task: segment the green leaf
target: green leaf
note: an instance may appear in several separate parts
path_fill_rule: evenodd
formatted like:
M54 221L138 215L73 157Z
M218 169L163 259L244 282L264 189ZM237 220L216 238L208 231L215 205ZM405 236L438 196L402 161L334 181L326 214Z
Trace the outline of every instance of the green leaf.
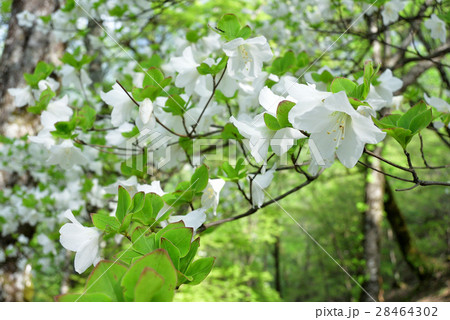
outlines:
M45 79L53 72L54 68L53 66L42 61L39 61L35 69L33 74L24 73L24 77L28 85L29 85L33 88L38 88L38 82Z
M184 257L183 256L180 260L179 270L183 273L185 273L188 268L193 260L195 256L200 245L200 238L198 237L191 243L189 251Z
M249 38L252 32L251 28L247 25L243 27L242 27L238 33L236 37L239 38L239 37L245 39Z
M75 119L78 126L85 132L93 127L96 117L96 112L93 108L86 105L82 107Z
M332 82L334 78L332 74L327 70L324 70L321 74L317 73L312 73L311 76L313 79L313 80L317 82L330 83Z
M168 230L161 234L161 240L165 238L171 242L180 252L180 257L187 255L190 249L191 242L193 235L193 229L184 227L182 228L177 228Z
M118 203L115 215L116 215L117 219L121 222L129 211L128 211L130 207L131 203L131 198L128 192L124 187L120 186L119 185L118 194Z
M268 113L264 113L264 121L267 127L272 130L278 130L282 128L278 121L275 117Z
M132 261L138 257L142 257L143 254L140 253L132 249L127 249L122 251L121 251L115 255L114 254L114 259L119 260L120 258L120 261L125 263L129 265L133 262Z
M150 302L156 293L160 291L164 284L164 278L160 275L152 268L145 268L140 275L139 279L136 285L134 292L134 301L139 302Z
M153 67L147 70L143 81L143 87L152 86L154 86L160 88L161 86L164 88L163 84L164 78L164 76L162 72L158 69Z
M162 198L158 195L153 193L149 193L145 195L144 205L141 210L134 213L133 219L138 221L145 225L149 225L156 220L157 215L164 206L164 202Z
M212 74L213 72L211 68L208 64L204 63L203 63L199 66L197 67L197 71L202 75Z
M205 165L201 165L203 166L198 167L194 173L190 181L191 183L191 189L197 191L195 192L200 192L204 190L208 184L209 176L208 169Z
M155 241L155 234L151 232L149 228L147 227L137 227L134 231L131 236L131 240L133 244L133 249L140 253L145 255L151 252L156 249L157 249L157 245Z
M293 127L292 126L289 121L288 116L290 111L295 105L296 104L292 102L287 100L284 100L279 103L277 110L277 118L278 122L282 128L291 127Z
M232 139L239 140L244 138L239 132L237 128L232 124L231 123L227 123L224 127L223 132L222 130L221 137L224 139Z
M85 292L89 294L95 293L99 293L107 295L112 301L123 301L123 296L122 289L120 285L121 280L123 276L127 271L126 267L112 261L100 261L94 269L87 280L85 288Z
M170 96L167 100L165 106L166 107L162 109L165 111L171 113L174 115L179 115L179 116L183 115L186 111L186 107L185 106L186 102L180 96L175 94L175 95Z
M110 216L105 214L97 213L92 215L92 220L95 227L100 230L109 232L112 231L118 231L121 224L117 219L116 217Z
M217 29L220 30L226 39L230 41L238 37L239 32L241 28L240 24L236 15L232 14L224 14L226 15L222 16L217 25Z
M48 86L47 89L46 89L41 93L39 101L36 102L35 106L31 106L27 108L27 111L36 114L41 114L41 112L45 110L53 97L55 96L55 92L53 92Z
M160 240L160 248L165 249L168 253L176 269L180 268L179 267L180 259L180 250L169 240L163 237Z
M208 275L211 271L215 261L215 258L211 257L206 257L208 258L202 258L195 261L191 264L187 270L186 275L190 276L194 279L192 281L187 284L194 285L201 283Z
M51 134L56 137L58 137L64 139L71 139L74 130L76 126L76 122L74 118L72 120L68 121L62 121L55 123L55 131L51 131Z
M424 102L420 102L411 108L403 115L401 117L398 121L398 126L403 127L401 128L409 129L412 121L416 116L426 111L427 110L427 106Z
M166 250L162 249L158 249L147 255L146 255L133 264L123 277L121 283L124 288L125 301L134 301L135 288L143 272L146 268L151 268L164 279L164 284L160 289L153 293L152 301L172 301L177 281L177 272Z
M352 81L351 80L346 78L338 77L339 78L335 78L331 84L331 92L336 93L343 91L348 95L346 96L352 96L352 94L358 85Z
M138 130L137 126L134 126L132 130L128 132L123 132L121 133L124 138L130 138L134 137L139 134L139 128Z
M61 295L56 297L56 301L61 302L109 302L114 301L111 298L104 294L100 293L93 293L91 294L67 294Z
M143 209L145 201L145 193L143 192L137 192L133 197L130 209L129 210L130 213L133 213L141 211Z
M308 54L304 51L302 51L297 57L296 62L297 60L297 67L299 68L303 68L307 66L309 62L309 58Z
M184 228L185 226L184 222L182 221L177 221L179 222L169 224L165 227L157 232L155 238L155 240L159 243L163 233L164 233L169 230L179 228Z
M409 129L411 130L413 134L417 133L423 129L427 128L430 123L431 123L432 119L432 110L431 108L419 114L411 121Z

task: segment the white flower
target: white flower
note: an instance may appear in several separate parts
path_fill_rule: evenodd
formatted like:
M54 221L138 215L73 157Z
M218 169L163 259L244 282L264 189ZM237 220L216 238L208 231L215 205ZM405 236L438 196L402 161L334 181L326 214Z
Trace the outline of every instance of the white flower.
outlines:
M225 181L222 179L209 179L208 185L207 186L203 192L201 200L202 208L208 209L213 207L213 211L214 215L216 215L216 211L219 201L219 196L220 192L225 184Z
M126 180L119 180L116 182L104 188L105 191L110 194L117 194L118 192L118 187L121 186L125 188L127 190L131 197L133 197L135 193L137 193L138 192L137 187L137 178L136 176L132 176Z
M434 39L438 39L443 43L445 43L446 37L446 26L445 22L439 19L436 14L432 14L430 19L429 19L424 22L425 27L429 29L431 33L431 37Z
M60 165L63 169L67 170L71 169L75 165L80 165L85 164L88 160L82 153L80 149L74 146L72 140L64 140L60 145L56 145L51 147L50 152L50 156L47 161L48 164Z
M177 216L172 216L168 218L169 223L174 223L179 221L183 221L186 227L191 228L195 231L196 230L206 221L206 215L205 213L206 209L202 208L190 212L190 213L184 216L179 215Z
M394 97L393 93L401 88L403 84L402 80L393 76L391 69L386 69L377 79L380 83L375 86L371 85L369 93L365 101L376 111L380 110L384 107L388 107L392 106Z
M61 67L60 74L62 78L62 85L65 87L74 87L81 92L83 88L89 86L92 82L92 81L85 70L81 68L81 71L76 70L75 68L66 64Z
M44 148L50 149L54 144L55 146L55 140L53 136L51 134L49 130L45 129L44 129L40 131L37 136L29 136L29 140L34 143L38 144L42 144L46 147Z
M145 98L142 102L139 107L139 115L140 119L144 125L148 123L150 120L153 113L153 105L152 101L148 98Z
M294 145L296 140L306 137L296 129L292 128L283 128L276 131L268 128L265 123L263 114L259 114L253 120L247 116L243 115L237 120L232 116L229 121L236 127L241 135L245 137L244 144L249 150L256 162L260 163L264 161L267 157L269 145L272 147L274 153L281 157L285 153Z
M115 126L119 126L125 122L131 119L133 111L135 107L134 103L124 91L120 86L118 83L113 85L113 90L106 93L102 92L99 94L104 102L113 107L111 115L111 123Z
M229 58L227 71L231 77L237 80L246 80L257 78L262 71L263 62L271 60L273 56L273 54L265 37L262 36L245 40L242 38L238 38L224 44L222 49Z
M450 112L450 104L445 101L445 100L435 97L431 97L431 99L425 92L424 97L424 98L427 104L436 108L439 112L448 113Z
M295 99L296 104L289 113L288 117L289 121L293 126L295 128L300 128L297 123L297 120L301 120L303 114L311 110L318 105L322 104L323 100L332 94L329 92L324 92L317 90L315 84L309 84L307 85L295 83L287 90L292 98Z
M100 233L97 228L93 227L89 228L82 225L75 219L71 210L64 211L64 216L69 219L72 223L67 223L60 228L60 242L65 249L76 252L74 264L76 273L83 273L91 264L95 266L100 261L99 250L99 243Z
M105 137L107 144L111 146L120 146L125 145L128 139L121 134L124 133L132 131L134 127L131 123L127 122L121 124L118 128L114 130L110 130Z
M273 179L273 175L276 169L276 165L269 170L262 174L257 175L253 180L252 185L252 201L253 207L257 207L259 208L264 203L265 193L264 189L265 189L269 186Z
M180 88L184 88L187 95L192 95L194 91L201 96L204 90L206 90L204 81L200 80L205 77L199 74L197 68L201 64L195 60L196 58L193 46L189 46L185 48L181 57L173 57L169 60L174 69L178 74L175 80L175 85Z
M73 111L68 105L68 97L66 94L64 97L58 100L50 102L47 107L47 110L42 112L41 117L41 123L45 129L50 130L55 130L54 123L62 121L68 121L72 115Z
M44 91L49 87L52 91L56 91L59 87L60 86L59 82L58 82L52 78L48 77L48 78L44 80L40 80L38 84L39 89L42 93Z
M140 192L142 191L146 193L154 193L160 196L162 196L166 194L161 187L160 182L161 181L153 181L150 185L146 184L143 185L139 184L137 186L137 191Z
M35 104L35 100L30 86L27 86L23 88L9 88L8 91L9 94L14 97L14 105L17 107L22 107L28 105L33 105Z
M315 162L330 163L333 161L335 153L343 165L349 168L353 167L357 162L361 156L366 143L375 144L383 140L386 134L374 125L371 119L362 115L353 108L348 100L346 93L342 91L325 98L324 103L315 107L311 110L305 113L299 118L297 118L294 127L307 131L311 133L310 142L312 141L320 154L321 159L317 159L318 155L312 152Z
M392 0L390 1L384 5L384 8L381 14L382 14L383 21L384 25L388 25L390 23L397 21L398 17L398 13L404 9L405 4L406 3L400 0Z

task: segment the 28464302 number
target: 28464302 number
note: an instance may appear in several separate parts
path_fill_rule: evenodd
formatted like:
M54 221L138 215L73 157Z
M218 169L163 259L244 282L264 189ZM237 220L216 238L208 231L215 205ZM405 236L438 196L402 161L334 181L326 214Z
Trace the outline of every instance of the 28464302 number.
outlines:
M423 316L438 317L437 311L438 311L437 307L409 307L411 308L403 307L399 307L401 308L395 307L394 308L388 307L376 307L377 311L376 316L416 316L418 317Z

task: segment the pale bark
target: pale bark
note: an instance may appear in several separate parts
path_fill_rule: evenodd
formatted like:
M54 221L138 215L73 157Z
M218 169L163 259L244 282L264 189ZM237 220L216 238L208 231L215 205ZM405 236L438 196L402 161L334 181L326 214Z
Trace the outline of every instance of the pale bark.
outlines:
M13 103L13 99L7 92L9 88L22 87L26 86L23 76L24 73L32 73L38 61L45 61L49 63L58 64L65 46L61 43L55 42L48 32L42 32L36 27L26 28L19 26L16 15L25 10L26 10L38 16L48 15L55 11L59 6L59 2L55 0L14 0L12 6L11 17L9 23L8 31L3 53L1 57L0 64L0 134L7 134L10 136L20 136L26 133L33 133L33 118L23 109L16 109Z
M381 246L381 222L384 208L383 204L384 190L384 183L385 185L384 175L373 170L367 170L366 176L365 197L365 201L367 208L363 216L364 244L364 256L366 263L366 273L367 279L363 285L366 292L362 292L361 297L361 301L374 301L372 300L383 301L383 297L381 289L382 279L380 274ZM372 158L372 162L371 166L376 169L381 170L381 164L380 160L376 158ZM373 153L380 155L382 148L378 146Z

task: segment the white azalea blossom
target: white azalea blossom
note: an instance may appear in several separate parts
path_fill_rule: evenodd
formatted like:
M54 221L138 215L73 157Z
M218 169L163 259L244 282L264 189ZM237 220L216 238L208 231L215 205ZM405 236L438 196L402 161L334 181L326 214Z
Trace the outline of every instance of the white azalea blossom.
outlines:
M148 123L151 119L153 112L153 105L152 101L148 98L145 98L142 102L139 107L139 115L140 119L144 125Z
M50 131L55 130L54 124L61 121L68 121L72 115L73 111L68 105L69 100L67 94L63 98L53 101L49 103L46 110L42 112L41 117L41 123L45 129L50 130Z
M100 233L98 229L94 227L89 228L84 226L78 222L71 211L72 210L66 210L63 215L72 222L71 223L67 223L60 228L60 242L65 249L76 252L74 264L75 271L81 274L91 265L95 265L100 261L99 246Z
M111 105L113 108L111 115L111 123L115 126L119 126L132 118L132 113L135 108L135 104L130 98L124 91L119 84L113 84L113 90L106 93L102 92L100 95L103 101L109 105Z
M365 101L376 111L380 110L384 107L388 107L392 106L394 102L393 99L394 98L393 93L401 88L403 84L402 80L393 76L391 69L386 69L377 79L379 83L377 86L370 85L370 90L368 95Z
M382 14L383 21L384 25L387 25L398 20L399 15L397 14L401 11L402 11L405 5L405 2L401 0L391 0L384 5L384 8L381 14Z
M50 152L50 156L47 161L48 164L52 165L60 165L63 169L67 170L71 169L75 165L81 165L85 164L88 160L83 154L80 149L74 146L72 140L65 140L59 145L55 145L51 147Z
M8 91L9 94L14 97L14 105L17 107L21 107L29 105L34 105L35 103L35 99L34 97L30 86L27 86L23 88L9 88Z
M168 218L169 223L174 223L179 221L183 221L186 227L191 228L195 231L206 221L206 212L205 214L206 209L202 208L201 208L193 211L192 211L186 215L182 216L183 215L172 216Z
M228 42L223 45L223 50L229 58L227 71L231 77L237 80L253 79L258 77L262 70L263 63L272 59L273 55L266 38L262 36L245 40L241 38L234 39Z
M446 26L445 22L438 18L436 14L432 14L430 19L426 20L424 23L425 27L430 30L431 34L432 39L438 39L443 43L445 43L446 39Z
M450 112L450 104L445 101L445 100L435 97L429 97L425 92L424 97L424 98L427 104L436 108L439 112L448 113Z
M251 191L252 195L252 201L253 207L261 207L264 202L265 194L264 188L265 190L271 183L273 179L275 170L276 170L276 165L269 170L262 174L257 175L253 180L252 185Z
M203 192L201 199L202 208L208 209L212 207L214 215L216 215L216 211L219 201L219 196L220 192L225 184L225 180L218 178L220 179L209 179L208 184L204 191Z
M374 125L371 119L362 115L353 108L348 100L346 93L342 91L326 98L323 103L302 114L302 116L296 119L294 127L304 130L311 133L310 140L312 140L320 155L312 153L314 160L318 163L329 163L333 161L335 153L343 165L349 168L354 167L362 154L365 143L375 144L383 140L386 134ZM318 159L319 155L322 159Z

